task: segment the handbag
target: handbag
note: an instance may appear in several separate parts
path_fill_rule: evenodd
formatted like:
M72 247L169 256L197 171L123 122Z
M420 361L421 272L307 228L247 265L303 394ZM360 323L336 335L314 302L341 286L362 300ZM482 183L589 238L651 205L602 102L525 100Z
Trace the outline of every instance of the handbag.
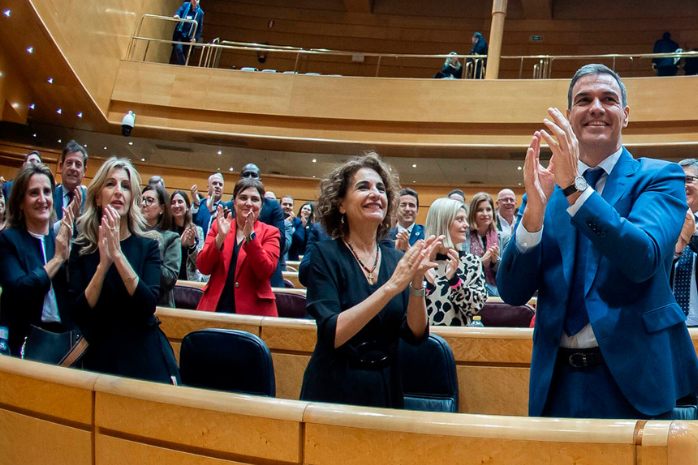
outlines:
M56 365L68 367L72 366L77 363L87 349L87 342L78 330L69 331L61 333L53 333L31 324L28 335L25 338L20 353L20 358L30 360Z

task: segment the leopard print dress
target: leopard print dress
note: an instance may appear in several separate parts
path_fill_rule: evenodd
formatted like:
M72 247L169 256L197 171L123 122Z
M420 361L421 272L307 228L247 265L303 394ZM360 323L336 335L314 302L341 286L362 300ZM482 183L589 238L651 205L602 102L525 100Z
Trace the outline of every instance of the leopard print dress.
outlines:
M460 251L460 264L454 276L450 281L446 277L447 261L443 260L437 261L439 267L435 270L436 276L433 284L427 281L426 292L426 299L427 309L430 325L439 326L465 326L470 322L473 315L479 313L487 298L487 291L485 287L485 277L481 262L477 257L472 254Z

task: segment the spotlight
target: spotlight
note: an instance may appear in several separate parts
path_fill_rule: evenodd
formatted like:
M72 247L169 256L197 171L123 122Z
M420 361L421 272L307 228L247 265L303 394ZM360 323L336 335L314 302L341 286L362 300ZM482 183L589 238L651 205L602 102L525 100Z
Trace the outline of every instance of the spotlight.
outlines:
M27 53L32 54L34 50L33 47L29 47L26 49Z
M217 154L220 155L222 155L222 150L218 150Z
M50 84L53 84L54 81L53 78L50 78L46 81Z
M29 109L33 110L35 109L35 105L36 104L32 103L29 105Z
M9 10L4 10L3 13L6 17L10 17L11 15L11 10L7 9Z
M62 114L62 109L59 108L56 112L58 114Z
M77 113L77 117L80 118L84 117L83 116L83 114L84 113L81 112Z

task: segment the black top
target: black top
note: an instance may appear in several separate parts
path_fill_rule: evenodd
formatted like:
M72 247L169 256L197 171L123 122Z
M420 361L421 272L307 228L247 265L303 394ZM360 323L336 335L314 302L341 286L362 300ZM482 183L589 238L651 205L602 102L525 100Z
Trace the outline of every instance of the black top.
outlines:
M187 269L187 258L189 254L189 247L184 245L183 245L181 249L181 256L182 258L179 271L178 278L180 280L188 280ZM174 231L181 237L184 232L186 228L183 226L174 225Z
M72 300L71 314L88 342L89 347L83 359L85 369L111 374L159 382L172 383L172 376L179 378L175 357L165 336L159 328L159 321L154 314L159 293L161 260L157 241L133 235L121 241L122 252L140 279L133 295L129 295L115 265L111 265L106 274L98 300L94 308L90 308L84 292L96 271L99 261L99 250L87 255L80 255L81 246L74 243L70 259L70 296Z
M19 350L31 324L41 326L44 299L53 284L60 318L65 330L73 329L67 310L66 300L67 286L66 268L62 266L52 280L43 268L45 264L40 240L35 238L24 228L10 228L0 233L0 285L2 289L0 300L0 326L6 326L9 331L9 346L12 355L19 356ZM51 260L55 252L55 234L49 226L49 234L45 236L46 260Z
M235 286L236 282L235 280L236 268L239 251L243 241L236 241L233 249L233 253L230 264L229 271L226 277L226 282L216 308L216 312L231 313L236 313L235 298Z
M317 344L304 376L301 399L369 406L399 408L403 406L403 396L397 356L397 345L400 337L412 344L418 344L429 335L428 326L420 340L415 339L407 324L406 313L409 298L408 289L395 296L371 321L346 343L338 348L334 348L337 318L341 312L362 302L389 280L403 254L380 243L381 261L377 282L370 286L359 265L342 240L331 240L317 243L313 252L307 294L307 312L317 320Z

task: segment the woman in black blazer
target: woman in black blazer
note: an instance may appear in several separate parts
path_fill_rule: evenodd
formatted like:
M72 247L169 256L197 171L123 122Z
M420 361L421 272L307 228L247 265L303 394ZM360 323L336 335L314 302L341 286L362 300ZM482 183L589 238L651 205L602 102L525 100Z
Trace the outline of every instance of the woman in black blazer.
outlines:
M42 164L23 166L14 182L13 193L8 206L9 228L0 234L0 283L2 290L0 301L0 325L9 328L9 346L12 356L19 356L22 344L32 324L48 331L59 333L73 328L65 304L67 277L64 265L68 258L74 211L72 204L65 208L58 235L53 232L52 224L55 217L53 203L54 179L49 168Z
M155 313L160 287L162 262L155 232L146 230L146 223L141 212L140 176L128 160L112 157L103 163L87 189L84 214L76 221L79 233L70 256L70 296L72 300L71 313L89 344L82 363L85 369L111 374L165 383L178 384L179 374L172 348L161 330Z

